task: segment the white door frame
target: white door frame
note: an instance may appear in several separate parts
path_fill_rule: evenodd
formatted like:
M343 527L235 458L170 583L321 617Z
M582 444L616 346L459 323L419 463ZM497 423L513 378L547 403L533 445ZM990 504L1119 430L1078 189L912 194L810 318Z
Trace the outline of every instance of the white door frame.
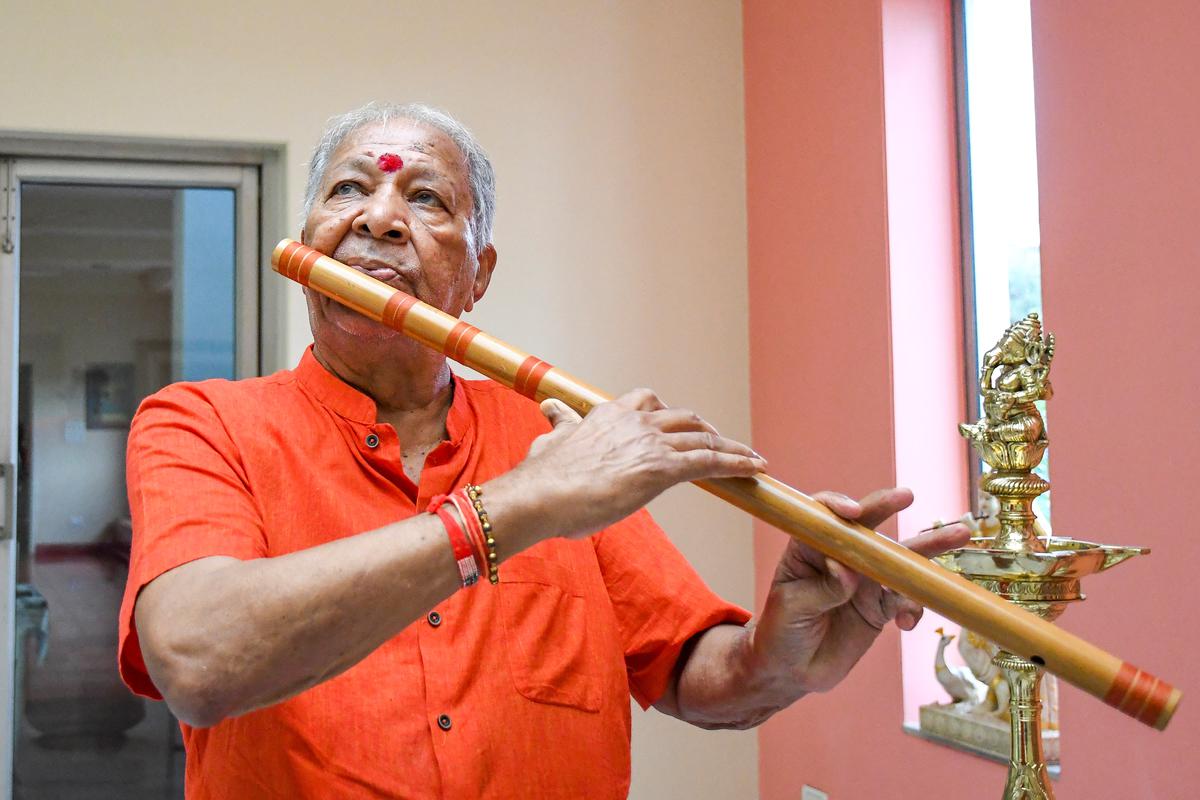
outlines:
M15 248L12 253L0 251L0 464L8 465L0 482L6 489L0 496L3 507L0 523L0 615L0 665L0 800L12 797L13 753L15 621L15 487L20 285L19 265L20 187L22 183L47 183L230 188L236 190L235 371L239 378L260 374L264 366L277 367L278 352L263 353L263 345L276 352L277 340L265 342L266 321L261 311L282 309L278 297L264 298L260 287L266 266L261 254L275 242L276 225L262 224L260 214L265 207L260 194L260 167L252 164L172 163L166 160L138 161L77 158L0 157L0 215L6 213L6 200L11 206L10 224ZM281 318L270 319L270 327L282 331ZM0 216L0 239L4 239L6 219ZM4 136L0 133L0 152L6 151ZM10 185L13 190L6 199L4 192Z
M10 188L16 184L11 175L15 162L0 162L0 237L4 237L4 246L0 251L0 462L4 470L3 514L0 518L3 531L0 535L0 657L0 748L0 798L10 798L12 793L14 672L15 664L15 622L14 609L16 558L16 464L17 388L19 314L18 309L19 285L17 281L15 252L7 252L19 238L15 193Z

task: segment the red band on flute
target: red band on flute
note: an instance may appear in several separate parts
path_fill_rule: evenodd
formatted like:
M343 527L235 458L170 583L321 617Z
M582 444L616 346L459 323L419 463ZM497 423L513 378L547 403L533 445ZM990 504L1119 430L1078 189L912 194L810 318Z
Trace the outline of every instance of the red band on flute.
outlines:
M1173 692L1173 686L1127 663L1123 663L1103 701L1142 722L1156 727Z
M383 324L397 331L402 331L404 320L408 312L417 301L415 298L402 292L397 292L388 299L381 316L381 320Z
M515 377L513 387L515 391L532 399L536 399L537 391L543 377L553 367L549 363L530 355L522 363L518 369Z
M293 279L294 271L292 265L292 261L298 251L304 247L304 246L297 242L291 242L281 251L278 262L281 268L280 270L288 279Z
M281 250L277 260L280 270L286 277L291 278L290 263L291 259L298 249L304 246L299 243L292 240Z
M320 252L297 242L290 242L281 252L277 261L282 267L282 271L285 276L308 287L308 280L312 267L321 256Z
M1148 697L1145 705L1137 719L1142 722L1156 727L1159 720L1173 691L1173 687L1165 681L1157 680Z
M460 321L455 326L447 337L442 351L454 361L462 362L465 357L466 352L471 342L481 331L468 323Z
M1141 710L1150 691L1157 680L1154 676L1139 669L1136 677L1131 685L1128 693L1118 708L1125 714L1136 717Z
M308 286L308 280L312 267L321 256L320 252L310 248L302 247L305 251L296 270L295 280L305 286Z
M1103 699L1105 703L1119 709L1134 679L1139 672L1137 668L1125 661L1114 678L1109 691Z

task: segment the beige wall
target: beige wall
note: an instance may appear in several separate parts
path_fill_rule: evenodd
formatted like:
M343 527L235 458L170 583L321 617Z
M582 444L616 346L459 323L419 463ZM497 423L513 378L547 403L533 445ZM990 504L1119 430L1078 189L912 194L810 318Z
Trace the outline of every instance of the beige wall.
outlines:
M5 46L0 52L0 129L286 142L289 220L298 219L304 162L325 117L371 99L418 100L443 106L472 126L493 157L501 186L497 242L502 257L493 289L472 319L485 328L614 391L648 383L670 402L692 405L732 436L748 437L746 239L740 6L737 2L451 3L436 4L291 2L111 3L13 2L4 5ZM656 715L635 715L633 797L751 797L755 792L755 735L700 732ZM654 510L702 574L726 597L749 604L752 594L750 522L689 487L655 503ZM289 356L297 356L309 339L298 292L287 287L286 331Z

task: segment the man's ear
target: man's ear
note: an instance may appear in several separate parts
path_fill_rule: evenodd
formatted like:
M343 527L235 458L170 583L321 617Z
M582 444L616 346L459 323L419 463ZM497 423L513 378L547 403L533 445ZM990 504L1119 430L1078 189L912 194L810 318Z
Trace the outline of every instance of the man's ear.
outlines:
M483 297L489 285L497 261L498 255L494 245L489 243L482 249L477 258L477 269L475 278L472 288L472 295L468 298L464 310L471 311L475 303Z

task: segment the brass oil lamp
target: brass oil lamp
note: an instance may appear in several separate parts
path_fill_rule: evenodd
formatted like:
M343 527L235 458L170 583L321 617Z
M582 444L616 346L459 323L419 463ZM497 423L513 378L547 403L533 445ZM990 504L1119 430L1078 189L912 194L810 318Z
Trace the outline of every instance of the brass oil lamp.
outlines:
M979 386L985 412L979 422L958 427L990 469L981 479L981 488L999 502L999 529L994 536L974 537L969 544L935 559L943 566L1051 622L1072 602L1082 600L1081 578L1108 569L1136 555L1148 554L1147 548L1104 545L1070 538L1038 535L1032 502L1051 487L1048 481L1033 473L1049 447L1044 421L1035 403L1052 397L1049 371L1055 345L1052 333L1044 336L1038 315L1033 313L1009 327L996 345L984 355ZM1005 800L1054 800L1043 754L1041 682L1043 670L1039 664L1000 649L993 660L1008 684L1011 745Z

